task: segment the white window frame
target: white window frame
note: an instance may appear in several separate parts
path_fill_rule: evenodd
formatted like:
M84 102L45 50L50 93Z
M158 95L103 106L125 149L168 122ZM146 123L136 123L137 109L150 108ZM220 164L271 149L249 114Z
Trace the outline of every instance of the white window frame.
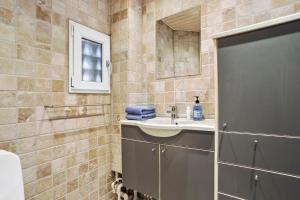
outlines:
M71 20L69 20L69 93L110 93L111 88L110 87L111 66L110 59L110 36L92 29L88 27L82 25ZM102 82L99 83L95 82L88 82L82 81L82 40L83 38L94 42L102 44Z

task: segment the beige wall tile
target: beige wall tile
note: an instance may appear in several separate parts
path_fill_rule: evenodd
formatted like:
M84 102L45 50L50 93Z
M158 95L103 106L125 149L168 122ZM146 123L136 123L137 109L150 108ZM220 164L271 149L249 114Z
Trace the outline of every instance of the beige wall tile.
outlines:
M16 94L17 93L13 92L0 91L0 107L14 107L16 104Z
M21 122L28 122L34 120L34 110L31 108L19 108L18 111L18 120L19 124Z
M53 80L52 83L52 91L55 92L64 92L64 81L60 80Z
M41 178L49 176L52 174L52 167L51 163L44 163L46 164L39 165L37 168L36 174L37 178Z
M0 22L0 39L6 41L11 41L11 42L15 41L15 28L12 26Z
M15 123L14 125L0 125L0 141L13 140L17 138L17 131Z
M0 91L3 90L16 90L17 88L17 78L13 76L1 75L0 76Z
M0 108L0 125L11 124L18 122L17 121L17 109L13 108Z

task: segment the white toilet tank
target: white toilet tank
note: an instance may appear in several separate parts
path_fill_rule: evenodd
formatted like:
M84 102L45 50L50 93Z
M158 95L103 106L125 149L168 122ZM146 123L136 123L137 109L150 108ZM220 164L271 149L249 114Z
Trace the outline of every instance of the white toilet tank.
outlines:
M22 172L21 165L19 157L15 154L2 150L0 150L0 200L24 200L24 190Z

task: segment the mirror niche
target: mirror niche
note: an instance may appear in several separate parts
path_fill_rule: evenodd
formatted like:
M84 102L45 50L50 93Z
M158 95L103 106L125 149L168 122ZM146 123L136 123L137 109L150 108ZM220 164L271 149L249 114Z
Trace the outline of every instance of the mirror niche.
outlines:
M200 17L200 7L197 7L178 13L156 21L156 78L159 79L192 75L196 75L200 73L200 26L201 22Z

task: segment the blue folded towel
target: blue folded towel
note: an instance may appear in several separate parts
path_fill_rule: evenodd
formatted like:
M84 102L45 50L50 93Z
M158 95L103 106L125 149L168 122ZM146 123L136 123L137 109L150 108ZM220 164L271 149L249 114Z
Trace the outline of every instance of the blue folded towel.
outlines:
M127 114L126 118L129 120L142 120L151 119L156 117L156 114L155 113L151 113L151 114L138 115L132 114Z
M155 113L155 109L154 106L139 106L135 105L137 106L127 106L125 111L127 112L125 113L139 115L143 115Z

